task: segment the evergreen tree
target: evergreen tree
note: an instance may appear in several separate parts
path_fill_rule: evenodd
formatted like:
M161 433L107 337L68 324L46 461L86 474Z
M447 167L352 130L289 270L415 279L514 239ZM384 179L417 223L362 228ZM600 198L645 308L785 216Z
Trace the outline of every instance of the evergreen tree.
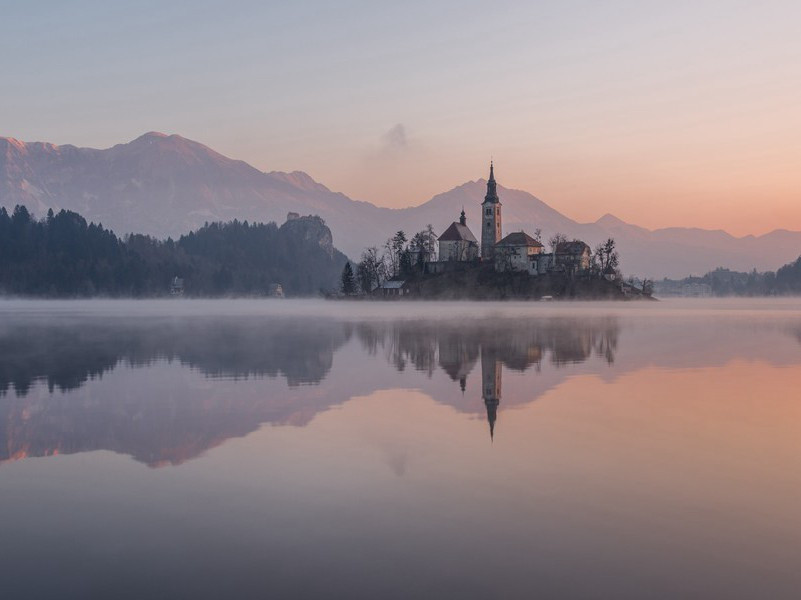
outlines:
M353 295L356 291L356 283L353 271L350 262L346 262L341 275L341 290L344 295Z

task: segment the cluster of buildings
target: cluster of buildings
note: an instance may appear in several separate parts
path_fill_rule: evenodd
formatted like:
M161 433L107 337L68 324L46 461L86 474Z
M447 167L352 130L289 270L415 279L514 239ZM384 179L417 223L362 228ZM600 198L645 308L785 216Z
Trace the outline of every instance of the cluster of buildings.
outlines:
M492 263L497 272L526 272L534 277L555 270L578 272L590 269L591 251L587 244L579 240L559 242L552 252L546 252L542 242L521 230L502 236L502 204L498 196L493 164L491 163L486 195L481 206L482 219L480 244L468 226L464 209L458 222L453 222L438 238L438 253L425 256L426 271L435 273L450 270L460 263Z

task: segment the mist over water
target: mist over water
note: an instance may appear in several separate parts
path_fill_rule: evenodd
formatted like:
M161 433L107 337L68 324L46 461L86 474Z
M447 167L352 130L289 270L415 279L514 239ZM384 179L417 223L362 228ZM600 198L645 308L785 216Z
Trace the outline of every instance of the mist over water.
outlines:
M645 589L653 597L793 598L801 582L796 565L801 557L801 442L801 302L784 300L674 300L655 303L465 303L223 300L0 302L0 573L12 597L233 597L466 598L594 597L641 598Z

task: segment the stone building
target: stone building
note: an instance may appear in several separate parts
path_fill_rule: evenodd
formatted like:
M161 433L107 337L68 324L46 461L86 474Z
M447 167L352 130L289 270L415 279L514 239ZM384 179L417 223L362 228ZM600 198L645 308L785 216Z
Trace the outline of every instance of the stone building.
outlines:
M494 166L491 161L491 166L489 178L487 182L487 193L482 204L481 259L487 261L493 260L494 255L495 245L501 240L502 234L502 217L501 210L502 206L497 193L496 182L494 176Z
M558 243L555 249L554 263L557 268L561 268L570 272L580 272L589 270L591 263L591 249L587 244L579 240L573 240L573 241Z
M537 268L532 266L543 249L543 245L525 232L521 231L509 234L497 243L494 247L494 254L495 270L499 272L514 271L536 274Z
M459 222L454 222L438 237L439 245L439 261L459 261L463 262L477 260L479 252L478 243L475 237L466 224L466 218L464 210L462 210Z

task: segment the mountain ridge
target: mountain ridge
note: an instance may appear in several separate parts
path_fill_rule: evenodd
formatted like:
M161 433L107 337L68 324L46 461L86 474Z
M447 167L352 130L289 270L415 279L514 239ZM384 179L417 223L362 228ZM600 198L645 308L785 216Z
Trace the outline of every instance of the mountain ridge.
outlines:
M355 260L366 246L379 245L400 228L410 235L431 223L438 234L457 218L464 205L469 224L475 233L486 184L484 177L459 184L418 205L402 208L386 208L333 191L304 171L261 171L244 161L227 157L202 144L176 134L150 131L128 142L101 149L23 141L9 137L0 137L0 204L8 209L22 203L41 218L49 208L73 210L122 234L132 232L173 238L211 221L242 220L283 222L289 212L321 215L333 232L335 245ZM801 252L801 232L779 229L764 234L736 237L722 230L676 227L649 230L607 213L594 222L584 223L571 219L527 191L499 186L505 232L542 229L544 240L558 232L596 244L611 236L617 239L624 272L651 277L675 277L706 272L717 267L769 270L796 259Z

